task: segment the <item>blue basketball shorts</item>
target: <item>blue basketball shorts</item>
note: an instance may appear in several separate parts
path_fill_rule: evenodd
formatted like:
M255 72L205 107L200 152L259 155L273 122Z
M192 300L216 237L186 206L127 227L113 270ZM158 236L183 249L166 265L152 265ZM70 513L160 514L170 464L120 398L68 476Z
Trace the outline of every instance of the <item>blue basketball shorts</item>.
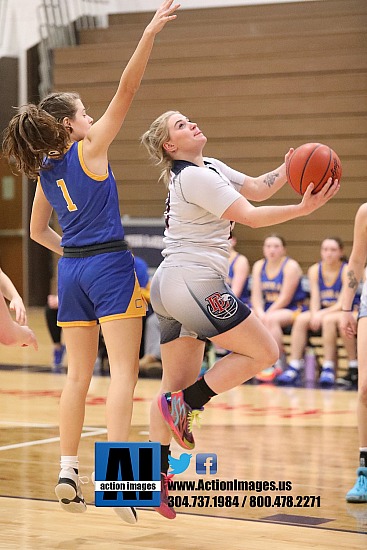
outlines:
M161 340L162 345L182 336L188 336L204 340L221 334L237 326L250 315L251 310L234 295L222 276L207 266L173 267L164 267L160 265L153 277L151 287L151 304L160 322Z
M64 327L73 326L90 326L112 320L125 318L140 317L146 315L146 303L141 294L141 290L134 271L134 258L128 249L123 251L104 253L89 257L77 258L62 257L58 264L58 294L59 298L58 317L58 326Z

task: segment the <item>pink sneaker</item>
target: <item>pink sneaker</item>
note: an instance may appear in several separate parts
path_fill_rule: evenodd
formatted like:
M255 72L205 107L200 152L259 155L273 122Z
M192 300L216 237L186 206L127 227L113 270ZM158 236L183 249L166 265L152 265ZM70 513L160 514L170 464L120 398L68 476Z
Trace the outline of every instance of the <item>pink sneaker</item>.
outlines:
M169 506L169 500L168 487L169 481L173 478L173 474L167 474L161 473L161 501L160 506L155 508L155 509L159 514L168 519L175 519L176 515L174 508Z
M159 408L164 419L168 424L175 439L180 446L190 450L196 446L192 432L192 425L195 418L200 426L198 415L200 411L196 409L192 410L190 406L184 401L183 391L179 391L177 392L169 392L162 395L158 401Z
M274 381L282 372L281 368L275 365L272 366L262 371L255 376L256 380L263 383L270 383Z

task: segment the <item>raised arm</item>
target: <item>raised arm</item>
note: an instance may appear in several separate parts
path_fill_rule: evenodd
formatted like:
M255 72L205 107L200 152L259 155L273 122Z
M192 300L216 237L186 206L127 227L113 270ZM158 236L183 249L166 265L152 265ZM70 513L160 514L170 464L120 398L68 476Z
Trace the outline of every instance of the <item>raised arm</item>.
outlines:
M83 153L87 164L90 157L97 157L101 159L106 155L108 148L118 133L129 109L135 95L138 90L148 62L152 49L155 37L163 28L167 22L172 20L177 17L174 12L180 7L178 4L173 5L173 0L165 0L158 9L153 18L146 28L138 44L136 49L125 68L122 74L118 88L107 109L103 115L90 129L84 141Z
M246 176L240 193L247 199L257 202L266 200L276 193L277 191L283 187L287 180L286 173L286 164L291 154L293 153L294 149L290 149L285 156L285 162L276 169L257 177Z
M332 179L330 178L325 186L317 194L312 194L313 184L309 185L302 199L301 203L293 205L275 206L265 206L255 207L251 204L244 197L240 197L226 209L221 218L237 222L255 228L271 226L310 214L322 206L338 192L340 186L337 179L332 185Z

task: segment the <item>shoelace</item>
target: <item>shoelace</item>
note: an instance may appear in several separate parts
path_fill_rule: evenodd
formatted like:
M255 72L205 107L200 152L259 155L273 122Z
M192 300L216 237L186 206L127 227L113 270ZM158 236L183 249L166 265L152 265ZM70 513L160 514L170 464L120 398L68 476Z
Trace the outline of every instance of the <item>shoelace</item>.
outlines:
M168 486L169 482L173 479L174 475L175 474L166 474L162 473L164 486L166 490L167 489L168 491Z
M193 428L193 422L194 424L194 420L199 428L201 428L201 424L200 413L201 413L203 409L192 409L188 414L188 432L191 433Z

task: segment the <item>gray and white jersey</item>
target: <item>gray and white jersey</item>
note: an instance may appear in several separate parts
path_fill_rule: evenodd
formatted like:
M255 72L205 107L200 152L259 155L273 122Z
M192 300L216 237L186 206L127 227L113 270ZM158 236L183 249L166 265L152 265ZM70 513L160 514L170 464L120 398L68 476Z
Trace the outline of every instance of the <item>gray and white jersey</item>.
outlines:
M173 167L165 211L166 229L164 233L164 243L165 247L162 253L165 259L161 267L177 266L198 265L211 267L224 276L228 275L229 241L233 224L229 221L220 219L225 210L241 196L239 192L246 176L216 159L205 157L205 167L199 167L187 161L176 161Z

